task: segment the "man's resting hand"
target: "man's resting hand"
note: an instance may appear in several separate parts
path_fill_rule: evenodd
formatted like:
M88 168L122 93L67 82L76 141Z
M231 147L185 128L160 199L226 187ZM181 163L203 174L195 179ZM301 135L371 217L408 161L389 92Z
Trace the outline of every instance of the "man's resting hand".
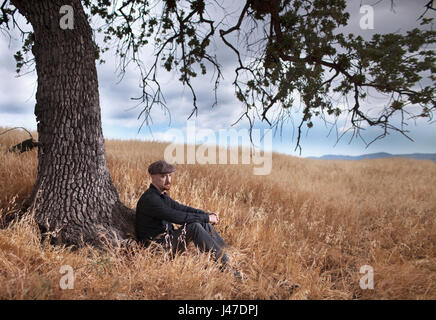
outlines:
M211 223L213 225L219 222L219 219L217 214L215 213L210 213L209 216L209 223Z

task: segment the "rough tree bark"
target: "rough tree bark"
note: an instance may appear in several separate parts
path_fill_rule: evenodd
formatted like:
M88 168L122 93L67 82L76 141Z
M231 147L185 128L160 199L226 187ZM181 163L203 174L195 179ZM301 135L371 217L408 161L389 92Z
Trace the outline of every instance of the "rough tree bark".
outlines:
M43 232L50 231L55 242L70 245L82 245L86 243L93 245L101 245L101 234L111 241L117 238L123 241L134 234L134 211L124 206L120 201L111 179L106 162L99 101L98 81L95 60L95 48L92 39L92 31L82 6L80 0L61 1L49 0L28 1L24 0L10 0L32 25L34 32L34 43L32 51L35 57L37 76L37 87L35 111L39 141L42 145L38 152L38 174L31 197L31 208L35 215L35 219ZM60 24L60 7L64 5L71 5L74 11L74 29L61 29Z

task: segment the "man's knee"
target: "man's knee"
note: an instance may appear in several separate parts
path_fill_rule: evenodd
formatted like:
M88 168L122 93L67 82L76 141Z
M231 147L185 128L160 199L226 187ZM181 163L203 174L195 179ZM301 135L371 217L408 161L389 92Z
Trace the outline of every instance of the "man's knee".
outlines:
M197 232L204 228L201 223L197 222L192 222L194 223L188 223L186 226L186 233L189 234L187 233Z

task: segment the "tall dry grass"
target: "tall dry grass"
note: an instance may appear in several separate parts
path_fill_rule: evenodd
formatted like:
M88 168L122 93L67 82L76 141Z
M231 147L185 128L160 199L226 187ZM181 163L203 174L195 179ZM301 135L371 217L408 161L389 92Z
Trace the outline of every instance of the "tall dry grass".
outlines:
M170 194L172 198L192 206L220 213L221 221L216 227L229 245L228 251L234 266L242 270L246 277L243 282L236 281L230 273L220 272L207 254L201 254L193 247L171 260L165 253L134 247L127 253L110 246L105 252L86 247L75 251L41 241L38 230L30 215L0 232L0 299L436 299L436 166L435 162L401 159L368 160L351 162L301 159L273 153L272 173L266 176L253 176L253 165L178 165ZM166 143L110 140L106 142L107 161L113 181L123 202L132 209L150 182L146 169L152 161L162 158ZM19 208L29 196L36 176L36 150L18 155L4 152L12 145L26 138L16 131L0 136L0 217ZM61 265L71 265L75 273L74 289L60 289ZM359 285L362 265L370 265L374 271L374 289L362 290ZM295 290L291 289L296 282L301 286Z

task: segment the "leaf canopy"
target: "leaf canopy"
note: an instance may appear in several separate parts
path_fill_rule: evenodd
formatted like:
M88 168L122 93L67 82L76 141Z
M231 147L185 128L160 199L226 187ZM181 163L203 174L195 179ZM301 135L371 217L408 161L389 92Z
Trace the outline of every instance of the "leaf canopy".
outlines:
M246 116L252 128L256 118L266 122L272 127L277 127L292 116L292 111L301 105L303 115L299 124L296 148L300 148L300 141L303 124L311 129L315 117L325 119L349 112L351 127L357 136L364 126L380 126L384 131L378 138L384 137L391 129L407 136L403 124L409 119L420 117L432 120L436 107L435 96L435 54L433 49L436 33L431 27L432 20L423 14L419 17L422 27L402 33L375 34L369 41L358 35L341 33L341 29L347 25L350 17L344 0L245 0L236 10L237 14L232 19L228 18L230 1L196 0L163 0L159 1L137 0L83 0L83 5L88 11L90 20L97 17L104 23L95 31L104 34L103 42L96 44L96 58L101 59L101 53L114 48L122 75L130 64L136 65L142 81L142 93L139 99L144 107L140 115L148 123L152 106L159 104L167 108L159 80L159 71L177 72L180 82L190 88L193 101L193 109L189 117L198 111L196 90L192 84L192 80L213 70L216 90L222 77L222 67L216 56L213 42L220 41L234 53L237 61L233 82L236 97L242 104L240 120ZM370 92L374 92L386 95L386 105L374 116L362 104ZM14 7L5 0L1 8L0 24L4 29L16 24ZM29 53L32 43L32 32L26 35L22 50L15 54L18 72L26 62L25 57ZM144 65L142 49L150 47L154 50L153 63ZM345 106L336 102L338 95L349 102ZM397 115L401 116L401 125L397 126L393 120ZM428 1L427 10L434 10L432 1ZM245 39L243 44L237 39Z

